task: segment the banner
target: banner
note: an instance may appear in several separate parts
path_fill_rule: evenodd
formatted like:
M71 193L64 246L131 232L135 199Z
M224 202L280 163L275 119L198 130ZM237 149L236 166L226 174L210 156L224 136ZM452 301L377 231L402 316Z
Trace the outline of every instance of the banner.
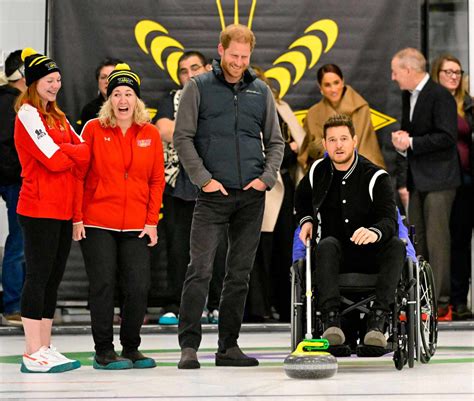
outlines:
M170 90L178 88L177 61L184 50L199 50L210 58L216 57L220 31L226 25L237 22L250 26L256 35L257 43L250 62L263 68L300 120L304 119L307 109L320 100L321 96L316 80L316 70L325 63L336 63L342 70L346 83L350 85L367 100L372 110L372 118L388 165L393 152L390 143L390 131L397 128L396 121L401 113L401 96L397 85L391 81L390 61L398 50L409 46L419 48L421 41L420 5L418 1L404 0L217 0L50 0L50 54L61 68L63 88L60 94L60 104L72 121L77 121L83 106L98 95L94 72L99 62L107 56L124 59L142 78L141 97L153 112Z
M63 88L60 99L61 105L73 120L79 118L81 108L98 93L94 73L97 64L106 56L120 58L131 65L142 77L142 96L149 108L155 109L163 97L172 89L178 87L176 72L177 59L184 50L197 49L210 58L216 57L219 34L223 26L236 22L249 25L257 37L257 44L251 62L261 66L274 81L282 96L303 119L305 110L321 99L316 82L316 71L324 63L335 63L341 67L346 82L356 89L369 103L374 112L373 116L374 126L380 128L393 122L400 114L399 89L391 82L390 61L394 53L403 47L420 45L420 7L417 1L368 0L363 2L356 0L201 0L108 0L51 0L50 37L51 54L60 66L63 77Z

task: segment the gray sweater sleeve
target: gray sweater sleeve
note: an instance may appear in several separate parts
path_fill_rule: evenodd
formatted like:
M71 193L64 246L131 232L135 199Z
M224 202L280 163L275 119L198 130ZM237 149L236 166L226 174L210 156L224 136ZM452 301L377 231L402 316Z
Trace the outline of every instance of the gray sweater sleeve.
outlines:
M262 130L265 159L265 166L264 171L259 178L267 185L268 189L270 189L275 185L277 178L277 173L279 170L283 159L284 149L284 143L281 132L274 99L270 89L267 89L266 110L266 115L263 129Z
M186 84L184 88L181 96L176 118L175 128L173 136L173 142L178 154L179 159L193 184L197 185L200 188L213 177L205 167L202 159L198 154L194 144L194 138L197 130L200 96L198 88L196 84L193 80L189 80Z

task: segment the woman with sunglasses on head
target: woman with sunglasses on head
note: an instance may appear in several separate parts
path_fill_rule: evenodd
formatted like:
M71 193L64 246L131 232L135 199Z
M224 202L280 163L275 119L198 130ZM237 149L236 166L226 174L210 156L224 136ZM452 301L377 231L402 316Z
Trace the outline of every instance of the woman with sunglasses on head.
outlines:
M446 88L456 99L458 114L458 133L457 146L462 176L462 184L457 190L451 213L450 227L451 233L451 294L452 320L462 320L472 318L472 313L467 306L467 299L469 288L469 281L471 270L471 245L473 214L472 210L473 196L472 178L473 174L473 153L472 134L474 126L474 116L473 101L467 90L467 82L463 80L463 72L461 62L454 56L447 54L439 57L433 63L431 71L431 78ZM449 317L449 308L444 315Z
M56 63L49 58L38 53L32 49L27 48L22 51L27 89L17 100L15 107L18 113L16 117L14 139L22 169L22 184L17 209L19 221L23 231L26 273L21 302L21 315L25 334L26 350L22 360L21 371L25 373L55 373L79 368L80 362L64 357L51 343L51 332L57 297L57 291L63 275L71 244L74 189L77 170L89 161L89 151L87 146L75 132L56 102L57 94L61 87L61 73Z

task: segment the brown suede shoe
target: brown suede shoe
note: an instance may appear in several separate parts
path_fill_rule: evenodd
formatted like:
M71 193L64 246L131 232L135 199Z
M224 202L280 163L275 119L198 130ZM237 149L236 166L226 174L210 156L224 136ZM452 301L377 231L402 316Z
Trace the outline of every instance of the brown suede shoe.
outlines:
M215 362L216 366L230 366L239 367L258 366L259 362L256 358L250 357L244 354L237 345L230 348L223 352L217 352L215 355Z
M183 348L181 351L181 358L178 364L178 369L198 369L200 368L200 364L197 358L197 352L195 349L191 348Z

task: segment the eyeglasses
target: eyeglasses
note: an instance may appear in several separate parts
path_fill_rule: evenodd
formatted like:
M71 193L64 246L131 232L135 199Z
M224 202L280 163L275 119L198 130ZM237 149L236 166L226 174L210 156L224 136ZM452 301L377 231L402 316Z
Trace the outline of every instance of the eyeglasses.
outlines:
M460 77L464 74L464 71L462 70L453 70L449 69L445 70L441 69L440 71L444 72L449 78Z
M18 71L24 79L25 76L25 68L24 64L22 65L18 68Z

